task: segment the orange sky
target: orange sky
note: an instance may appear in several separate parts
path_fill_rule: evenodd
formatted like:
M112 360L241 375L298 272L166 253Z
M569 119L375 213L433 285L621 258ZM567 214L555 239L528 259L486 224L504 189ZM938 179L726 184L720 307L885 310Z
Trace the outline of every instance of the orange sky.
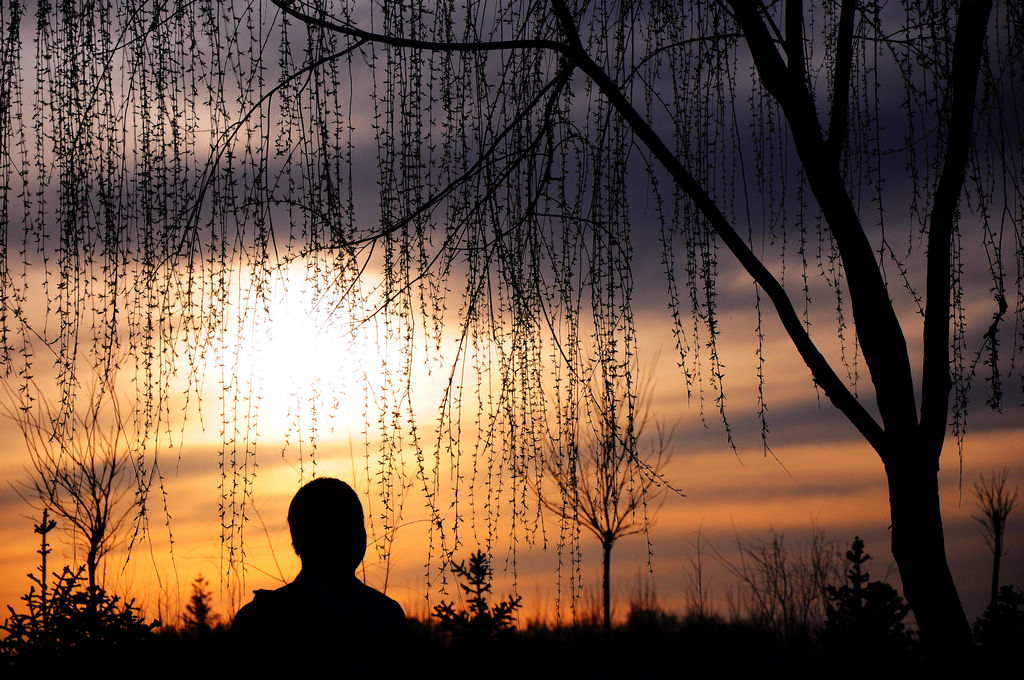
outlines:
M750 317L732 313L723 320L723 355L726 362L730 413L739 448L738 456L728 449L710 396L703 405L708 427L699 424L699 403L687 403L673 357L654 349L672 346L662 315L651 310L638 315L643 363L656 360L655 414L679 422L673 441L674 456L666 477L687 496L668 495L651 530L654 576L647 573L647 549L643 536L624 537L613 553L613 575L617 612L622 616L639 579L651 579L664 606L679 612L686 607L684 572L699 528L722 557L709 557L713 603L723 613L732 582L719 561L735 555L735 540L763 537L773 528L797 546L813 525L823 528L829 538L847 545L856 533L866 539L873 577L895 574L887 542L888 511L884 476L877 458L826 402L819 404L806 371L785 339L773 331L767 349L770 440L777 460L762 454L756 421ZM259 470L253 492L255 509L245 530L245 572L229 574L226 550L220 535L218 451L221 447L216 389L204 401L202 425L193 413L177 450L164 451L162 461L174 547L170 551L164 511L158 494L150 498L150 540L136 546L126 567L123 550L107 558L106 582L112 590L137 596L150 616L179 612L190 581L201 572L217 590L216 610L223 614L247 600L251 589L271 586L295 575L299 565L290 547L284 515L292 492L312 474L307 441L300 468L298 439L308 436L308 395L303 398L301 381L338 379L342 384L324 385L324 394L343 392L334 421L320 415L315 474L336 476L355 484L372 519L382 511L373 478L377 466L372 439L369 459L363 454L361 392L352 389L355 369L368 367L372 384L378 362L370 335L362 336L360 351L338 352L310 335L328 327L311 308L296 314L294 298L271 312L281 333L260 330L263 346L239 366L261 366L264 392L260 420L261 435L255 452ZM979 615L987 595L990 558L972 519L971 483L981 474L1008 465L1012 484L1023 479L1021 407L995 418L977 406L963 457L962 484L954 442L946 446L941 476L950 560L970 617ZM523 598L523 618L552 616L559 587L567 610L568 565L560 586L556 577L559 558L557 521L548 515L539 525L528 521L513 531L506 508L487 506L483 476L476 477L477 490L463 513L478 518L460 526L458 558L493 540L497 594L511 593L514 579ZM458 595L435 582L427 589L425 561L430 550L436 573L438 545L428 548L429 514L414 483L403 507L388 564L370 548L363 573L369 585L384 588L412 613L423 615L429 603ZM36 538L26 506L7 485L0 494L0 604L15 605L30 583L24 575L35 567ZM15 484L24 477L25 449L17 434L7 421L0 422L0 477ZM1003 583L1024 584L1024 514L1011 515ZM587 536L582 543L583 610L594 604L599 583L600 550ZM435 374L416 376L422 386L416 399L426 428L438 399ZM451 519L444 491L438 504L447 523ZM380 521L373 519L370 538L380 539ZM55 550L62 560L71 557L63 541ZM518 540L513 561L511 536ZM298 400L285 394L298 389ZM560 556L568 564L568 548Z

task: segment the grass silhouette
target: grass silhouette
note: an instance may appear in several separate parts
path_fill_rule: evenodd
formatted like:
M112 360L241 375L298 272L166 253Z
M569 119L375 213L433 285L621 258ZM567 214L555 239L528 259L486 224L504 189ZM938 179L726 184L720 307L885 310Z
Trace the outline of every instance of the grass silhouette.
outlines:
M653 587L639 580L625 616L606 635L601 616L582 617L569 624L534 619L520 628L515 624L521 596L491 597L492 571L487 554L477 550L467 561L451 565L464 596L462 608L447 600L409 620L410 634L403 648L387 650L420 678L656 678L711 675L727 677L766 673L796 678L861 677L870 668L887 676L928 670L914 639L905 637L881 659L864 653L859 627L835 625L824 635L828 620L810 635L796 637L753 611L728 621L712 611L679 615L663 608ZM82 570L66 566L47 577L48 535L55 524L45 516L35 529L41 535L40 565L23 600L28 611L18 612L11 606L0 645L0 677L50 677L56 672L79 675L86 669L120 677L225 677L244 665L231 636L229 618L215 616L210 608L206 581L200 577L193 583L193 609L180 622L147 622L133 601L83 586ZM980 669L1020 658L1024 600L1016 589L1006 587L1001 610L987 613L977 625ZM871 586L866 571L859 568L868 558L854 541L850 573L829 588L831 608L849 614ZM371 659L384 678L398 665L392 658Z

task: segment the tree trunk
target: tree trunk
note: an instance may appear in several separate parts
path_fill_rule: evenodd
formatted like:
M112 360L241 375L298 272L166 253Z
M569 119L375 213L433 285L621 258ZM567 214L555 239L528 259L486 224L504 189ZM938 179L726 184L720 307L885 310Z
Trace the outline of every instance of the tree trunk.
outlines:
M997 522L993 522L993 563L991 583L990 602L989 606L994 613L998 598L999 592L999 582L1000 564L1003 551L1004 523L1002 526Z
M92 592L96 586L96 578L98 563L97 551L91 548L90 549L86 558L87 573L90 592Z
M610 635L611 630L610 609L610 560L613 541L605 540L602 541L603 557L603 577L602 581L603 591L603 630L606 640Z
M913 610L927 654L934 659L955 661L967 658L973 648L970 628L947 564L939 500L937 467L933 462L938 457L905 450L892 457L896 462L886 465L892 524L892 551L899 569L905 596Z

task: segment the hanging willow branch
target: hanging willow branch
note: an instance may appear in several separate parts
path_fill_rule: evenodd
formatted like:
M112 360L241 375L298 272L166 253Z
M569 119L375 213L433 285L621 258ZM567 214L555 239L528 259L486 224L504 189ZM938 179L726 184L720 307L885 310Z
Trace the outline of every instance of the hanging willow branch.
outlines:
M217 432L225 562L245 561L243 533L265 447L306 476L314 472L323 435L357 410L377 545L385 555L416 493L429 519L428 583L445 576L439 568L470 539L496 551L548 538L531 487L545 475L544 442L565 442L560 454L572 458L589 358L594 356L607 393L633 394L642 356L634 307L655 305L634 278L660 262L667 279L666 311L688 396L716 411L734 448L722 315L735 313L719 278L741 270L753 284L758 419L765 453L769 452L770 308L821 390L895 473L918 460L901 454L909 441L928 441L933 472L948 424L962 436L971 384L970 353L989 347L994 390L1009 370L1021 376L1024 246L1021 239L1021 16L1014 3L907 3L700 1L455 3L448 0L363 3L345 0L72 0L38 3L31 18L21 0L0 2L0 360L27 405L38 383L54 387L54 432L68 428L83 374L109 375L126 349L132 365L117 367L136 389L137 474L144 480L185 440L183 418ZM268 445L269 364L296 358L259 349L276 331L294 293L313 303L303 313L334 345L305 385L292 385L284 435ZM985 268L1002 307L984 329L967 325ZM579 529L563 516L557 534L579 571ZM439 392L433 413L416 399L426 384ZM988 262L969 255L979 232ZM906 340L924 334L923 356ZM916 308L925 321L921 329L907 323Z

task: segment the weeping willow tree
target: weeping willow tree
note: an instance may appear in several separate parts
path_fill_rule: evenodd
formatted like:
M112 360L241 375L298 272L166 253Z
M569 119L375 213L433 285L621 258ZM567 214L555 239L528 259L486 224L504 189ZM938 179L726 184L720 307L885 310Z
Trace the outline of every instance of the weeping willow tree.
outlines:
M383 504L377 528L392 537L406 491L418 487L429 509L431 549L450 555L467 523L492 543L498 521L512 520L513 542L536 539L539 526L526 479L544 475L538 452L553 446L574 466L585 356L596 356L605 393L636 395L638 348L633 312L634 270L660 258L667 284L666 322L673 327L684 389L719 414L731 444L719 310L719 274L739 270L750 279L762 438L769 432L764 396L766 315L775 315L819 388L879 456L889 481L893 552L923 637L936 651L960 651L970 644L969 629L946 560L936 474L947 433L961 446L972 379L987 367L990 405L1000 408L1007 371L1019 373L1021 294L1021 7L1011 2L714 1L457 3L276 0L241 3L206 0L3 0L0 60L0 328L5 368L30 409L33 374L51 366L65 406L53 429L67 428L81 371L109 371L115 356L130 347L137 398L139 479L155 479L183 401L197 400L210 373L219 380L224 544L231 560L244 558L242 536L256 465L261 386L241 379L241 354L222 349L274 322L266 313L281 268L302 263L311 295L338 317L369 323L386 339L380 385L362 394L365 446ZM425 423L413 409L413 377L425 364L446 386L435 417ZM967 311L987 300L992 318L969 328ZM315 432L325 414L310 410L304 432ZM330 404L330 395L313 389L311 402ZM573 541L571 521L560 529L560 540ZM921 337L908 345L905 327Z

